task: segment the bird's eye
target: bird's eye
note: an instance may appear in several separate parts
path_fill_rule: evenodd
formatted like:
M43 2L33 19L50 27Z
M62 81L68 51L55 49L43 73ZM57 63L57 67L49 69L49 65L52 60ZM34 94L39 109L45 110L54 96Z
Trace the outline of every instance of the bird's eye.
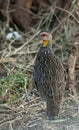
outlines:
M40 34L41 37L48 36L48 34Z

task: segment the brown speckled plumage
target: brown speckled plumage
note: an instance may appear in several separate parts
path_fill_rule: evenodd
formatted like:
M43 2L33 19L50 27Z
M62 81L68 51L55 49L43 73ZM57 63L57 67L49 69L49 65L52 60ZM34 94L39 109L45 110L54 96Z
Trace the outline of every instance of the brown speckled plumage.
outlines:
M37 89L41 97L46 101L47 107L47 114L49 118L55 118L53 117L58 116L59 111L60 107L60 102L61 104L62 97L64 93L65 84L65 80L64 69L60 61L59 60L52 51L51 49L51 45L49 42L48 45L45 47L43 47L41 46L36 58L34 68L33 77L34 85Z

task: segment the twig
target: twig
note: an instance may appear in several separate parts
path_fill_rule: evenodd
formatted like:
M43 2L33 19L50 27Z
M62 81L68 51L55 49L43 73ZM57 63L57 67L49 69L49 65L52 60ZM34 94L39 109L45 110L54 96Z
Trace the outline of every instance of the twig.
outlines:
M74 18L77 23L79 23L79 20L70 12L69 11L57 6L54 7L56 8L64 12L65 12Z
M31 37L27 42L24 43L26 44L24 44L13 52L12 55L17 53L19 51L24 47L27 45L28 45L29 41L30 43L40 31L39 31Z

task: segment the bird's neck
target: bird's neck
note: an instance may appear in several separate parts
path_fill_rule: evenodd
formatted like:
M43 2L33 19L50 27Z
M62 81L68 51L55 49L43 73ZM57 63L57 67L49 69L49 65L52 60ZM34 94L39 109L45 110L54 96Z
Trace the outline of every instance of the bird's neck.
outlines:
M49 43L49 41L47 40L43 40L42 46L45 47L47 47Z
M52 47L50 43L47 43L49 44L45 47L44 47L41 45L39 52L43 53L47 52L47 53L52 51Z

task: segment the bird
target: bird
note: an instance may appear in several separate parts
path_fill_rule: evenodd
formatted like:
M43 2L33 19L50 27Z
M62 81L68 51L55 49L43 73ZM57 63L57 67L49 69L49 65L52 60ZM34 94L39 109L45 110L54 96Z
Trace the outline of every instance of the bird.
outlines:
M39 93L39 94L41 97L46 103L47 111L47 115L49 119L56 119L58 117L60 109L61 102L64 95L65 85L65 76L64 69L63 65L59 59L54 53L52 50L52 37L51 33L47 32L40 32L38 35L38 37L41 41L41 45L38 52L37 53L37 54L34 65L33 74L33 88L36 88Z

